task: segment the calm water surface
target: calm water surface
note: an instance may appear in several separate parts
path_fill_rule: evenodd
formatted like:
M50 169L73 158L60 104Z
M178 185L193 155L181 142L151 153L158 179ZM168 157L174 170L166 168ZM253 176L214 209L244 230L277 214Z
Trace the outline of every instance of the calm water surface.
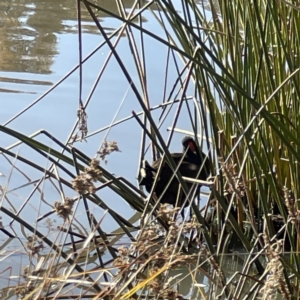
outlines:
M101 47L83 66L82 96L79 95L79 70L74 72L41 100L38 100L78 64L78 34L76 1L71 0L61 1L27 1L1 1L0 6L0 97L3 108L0 113L0 123L27 135L31 135L43 129L65 143L77 121L77 112L80 97L84 103L89 95L98 75L110 52L107 46ZM136 185L141 129L134 119L93 136L93 132L106 128L115 121L132 115L132 110L141 111L139 104L115 59L111 57L86 109L88 117L88 133L92 135L84 142L74 144L89 156L94 157L104 138L117 141L121 152L114 153L109 157L106 167L109 171L126 178ZM166 64L167 48L145 36L147 81L149 97L153 106L163 102L163 93L165 70L162 66ZM8 193L18 208L32 190L33 186L25 186L21 190L16 188L29 182L22 173L12 170L11 163L24 167L20 161L8 162L4 158L0 165L0 184L7 189ZM82 7L82 50L84 58L101 44L103 38L86 10ZM139 89L138 76L127 38L123 34L116 49ZM133 212L126 203L105 188L99 195L110 198L110 204L113 209L120 209L124 217L130 217ZM34 158L35 163L48 168L51 162L21 144L15 151L24 156ZM96 12L108 35L122 24L102 13ZM154 20L150 11L143 14L144 27L158 34L162 34L160 27ZM47 196L46 201L51 204L62 196L46 181L41 188ZM40 193L30 199L28 207L28 215L33 206L38 216L49 210L49 206L36 207L36 203L40 203ZM42 134L38 134L36 139L59 150L56 144ZM115 1L101 0L101 5L108 10L116 12ZM0 140L1 146L7 146L15 141L1 132ZM40 178L41 174L27 168L26 172L32 180ZM167 137L166 128L172 124L172 117L162 126L162 133ZM171 148L181 150L179 134ZM126 7L130 9L134 1L123 1ZM70 197L75 196L74 191L64 191ZM116 227L106 218L110 230ZM172 65L169 80L172 88ZM161 111L152 114L158 118ZM9 221L4 215L3 224ZM137 44L140 39L135 31ZM113 43L117 40L112 38Z
M77 119L77 112L79 100L79 76L77 71L72 74L44 98L36 102L39 98L78 64L78 33L76 0L34 1L0 1L0 99L2 107L0 114L0 123L28 135L44 129L62 141L66 141ZM32 184L28 185L29 180L35 181L43 176L18 161L1 158L0 169L0 184L6 191L6 199L1 200L5 207L17 209L28 199L27 205L20 216L34 226L38 217L52 210L51 205L61 197L53 185L46 181L39 188L44 191L43 197L38 191L29 197L35 188ZM114 59L109 62L105 73L102 77L87 109L89 132L98 130L112 123L115 118L120 119L131 114L132 109L140 110L135 99L127 91L129 86ZM134 183L138 161L139 139L140 131L132 121L112 129L107 137L108 140L116 140L122 152L114 154L108 158L107 169L128 178ZM7 279L12 275L22 273L22 268L28 264L28 256L24 254L25 238L8 240L6 234L0 233L0 248L3 252L0 267L1 287L14 286L21 278ZM85 101L109 52L108 47L101 47L83 67L83 87L82 100ZM103 41L98 29L86 11L82 9L82 49L84 58ZM102 198L110 197L109 206L122 212L123 217L129 218L134 212L129 206L107 189L98 194ZM86 140L88 141L75 145L91 157L94 157L108 131L103 132ZM40 156L21 145L15 151L21 155L31 158L38 164L46 168L50 165L49 160ZM11 232L15 232L19 236L32 235L24 229L13 223L12 230L8 225L12 220L1 212L3 226ZM101 13L97 13L108 35L121 24ZM49 225L45 221L37 223L39 230L46 233L50 238L56 235L58 231L49 231ZM118 227L109 217L105 217L102 225L109 231ZM101 4L108 10L116 12L117 8L114 1L101 0ZM128 43L121 39L118 51L129 56ZM0 133L0 145L6 147L15 141ZM37 139L54 148L57 146L43 135L38 135ZM56 219L53 214L50 218L52 230L62 223L62 219ZM79 206L76 214L83 224L88 224ZM72 190L64 189L65 195L71 197L76 195ZM12 168L12 164L26 172L27 178L21 173ZM123 1L126 7L131 7L134 1ZM132 60L128 59L128 64L133 66ZM115 114L123 101L120 111ZM95 208L90 209L96 214Z
M67 140L77 119L77 111L79 104L79 74L78 69L40 101L36 101L75 67L78 63L78 34L76 1L71 0L63 1L26 1L1 1L0 6L0 97L3 108L0 113L0 123L28 135L35 133L43 129L64 142ZM110 125L114 120L118 120L131 115L133 109L137 112L141 110L126 80L114 58L109 62L103 75L87 108L89 134ZM122 152L112 154L108 160L107 169L123 176L135 183L136 171L138 161L140 130L135 121L132 120L110 130L107 140L116 140ZM83 79L81 100L85 102L109 53L108 47L104 46L97 51L83 66ZM83 57L85 57L103 41L98 29L86 11L82 8L82 43ZM88 138L86 142L78 143L75 145L91 157L95 155L108 131L103 131L98 134ZM20 173L14 171L8 184L7 180L11 170L11 164L2 162L0 172L6 176L1 176L1 184L11 190L19 186L24 178ZM138 78L128 44L127 39L121 38L117 47L119 53L128 68L132 68L132 75L134 79ZM102 24L108 35L121 24L103 13L97 12ZM152 92L158 104L161 100L160 79L157 75L153 81L157 86ZM125 208L125 214L131 215L132 211L126 204L112 198L111 205ZM117 7L113 1L100 1L107 10L116 11ZM5 135L0 133L0 145L7 146L13 141ZM42 134L36 138L52 147L57 146ZM45 167L49 166L49 161L36 155L36 162ZM31 155L30 150L20 145L18 150L20 154ZM150 71L158 71L159 65L155 65L164 58L157 58L155 63L151 65ZM125 7L130 8L135 1L124 1ZM53 194L54 199L60 196L56 193L49 191L48 197ZM47 190L47 182L42 188ZM33 179L37 178L33 172Z
M79 74L78 69L39 101L41 97L78 64L78 34L76 1L72 0L31 1L27 0L2 1L0 3L0 99L2 107L0 114L0 124L29 135L45 130L63 142L66 142L76 122L79 102ZM89 134L99 130L98 134L89 136L86 142L78 143L74 145L91 157L94 157L104 138L117 141L121 152L111 154L105 167L111 172L124 177L135 184L138 165L141 129L134 119L130 120L108 130L100 130L107 127L113 122L131 115L131 110L142 111L115 59L111 58L87 107ZM38 217L52 210L53 203L62 197L49 181L41 183L40 190L45 193L34 192L34 185L27 182L41 179L42 174L13 159L8 160L3 156L0 161L0 184L6 191L6 198L1 200L5 207L18 210L24 202L28 201L20 216L35 225ZM147 82L150 101L153 106L163 102L165 69L167 53L166 47L145 36ZM0 249L5 250L4 256L11 252L10 261L6 259L1 260L0 268L1 284L4 287L13 285L20 280L16 277L8 281L9 274L20 274L22 267L28 263L28 255L23 255L25 239L7 241L7 237L0 232ZM103 46L83 65L82 101L85 102L110 51L107 46ZM104 40L88 13L82 8L82 49L84 58ZM112 208L127 219L135 213L128 205L108 189L104 189L98 194ZM116 49L134 79L138 85L138 76L127 38L124 33ZM14 151L21 155L33 159L35 163L45 168L50 167L50 162L23 145L19 145ZM121 23L106 15L96 12L107 34L112 33ZM150 11L143 14L144 27L163 36L161 28L154 20ZM107 214L100 225L108 231L112 231L118 227ZM57 231L51 231L48 222L38 222L38 229L50 236L57 236ZM15 141L4 134L0 132L0 145L5 148ZM113 0L101 0L101 5L108 10L118 12ZM54 148L59 149L56 144L44 135L38 134L36 139ZM168 81L171 89L176 76L175 66L170 65ZM182 136L178 135L171 146L171 150L181 151L180 141ZM86 225L86 216L79 206L75 216ZM167 127L172 125L172 118L167 119L160 131L167 137ZM50 219L52 229L62 224L62 219L55 219L53 214ZM12 230L23 235L31 234L13 223ZM1 213L3 223L6 229L12 219ZM104 212L99 212L96 207L90 206L91 211L100 219ZM64 192L67 197L76 197L75 191L65 188ZM192 130L182 118L178 123L186 130ZM126 8L130 8L135 1L123 1ZM152 113L157 121L161 111ZM27 177L17 170L25 170ZM138 33L134 32L138 43ZM12 169L13 164L19 169Z

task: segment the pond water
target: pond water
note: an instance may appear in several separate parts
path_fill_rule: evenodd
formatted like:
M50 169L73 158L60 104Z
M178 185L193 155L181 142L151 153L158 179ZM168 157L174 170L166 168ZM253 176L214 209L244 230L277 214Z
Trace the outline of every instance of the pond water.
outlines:
M102 46L83 66L82 93L79 97L80 86L78 69L54 88L56 84L79 64L77 13L76 1L38 1L2 1L0 5L0 95L3 108L0 115L0 123L27 135L31 135L43 129L63 142L66 142L76 123L80 97L85 102L110 51L107 46ZM109 130L102 130L113 122L132 115L132 109L139 113L141 109L115 59L111 58L86 109L88 120L88 136L85 142L74 145L91 157L95 156L104 138L117 141L119 147L122 152L114 153L109 157L106 167L110 172L123 176L135 184L139 153L141 129L133 119ZM102 43L103 38L86 10L82 9L82 53L83 59ZM164 58L157 55L153 58L150 53L149 58L149 85L156 87L150 89L153 105L161 103L163 78L159 69ZM5 161L1 165L1 185L6 187L9 194L25 180L19 172L12 172L10 179L11 165ZM117 50L126 65L131 71L131 75L134 80L138 78L128 44L127 40L121 37L118 43ZM108 35L118 27L121 23L99 12L101 23ZM112 207L119 207L127 218L133 211L121 201L112 201ZM101 1L101 5L108 10L116 12L117 8L114 1ZM36 163L44 167L50 166L49 160L35 154ZM21 155L32 157L29 149L21 145L16 151ZM0 139L2 146L9 146L13 141L2 133ZM57 146L41 133L37 139L52 147ZM52 194L55 199L60 196L50 190L46 192L50 203ZM130 8L134 1L125 1L126 8ZM38 175L33 173L31 179L36 179ZM22 189L22 198L28 192ZM46 183L42 189L49 188ZM67 196L74 197L73 192ZM16 161L16 166L22 163ZM50 90L46 96L41 97ZM98 134L92 133L100 130ZM145 25L149 21L145 19ZM156 45L158 51L160 46Z
M76 1L72 0L22 0L6 1L2 0L0 4L0 97L2 108L0 114L0 124L27 135L35 135L36 139L55 149L59 149L57 144L40 132L44 130L64 143L68 140L76 125L80 98L85 104L110 53L110 49L106 44L102 45L103 37L88 13L83 7L81 11L82 39L82 59L94 52L84 64L82 70L82 92L80 87L78 30ZM112 153L104 166L110 172L123 177L137 186L136 178L139 162L140 141L142 129L133 117L128 120L110 128L111 123L132 116L132 110L138 113L141 108L129 84L113 55L109 59L104 71L86 108L88 129L86 141L75 143L75 147L94 158L104 139L117 142L121 152ZM1 204L11 210L17 210L26 202L25 208L20 212L20 216L50 235L58 233L50 230L62 223L62 219L56 218L52 215L47 220L37 224L37 219L52 210L53 203L62 197L49 181L42 181L37 190L34 184L40 180L43 174L12 158L2 157L0 161L0 182L2 189L6 192ZM167 48L145 34L143 41L146 52L145 65L147 77L147 90L151 106L159 105L166 101L177 77L176 65L170 62L166 81L166 67L168 56ZM2 260L0 272L3 280L0 284L4 287L10 284L7 280L8 274L20 274L22 267L28 263L28 256L24 255L25 235L30 234L21 226L9 227L11 218L1 213L2 220L5 228L17 233L21 232L24 238L12 240L7 245L7 236L1 233L1 249L5 251L4 256L11 252L11 261ZM112 39L112 43L117 43L116 50L141 93L142 90L130 46L127 33L123 32L118 40L118 34ZM131 207L108 189L103 189L98 194L113 209L119 212L127 220L135 213ZM31 159L40 166L47 169L51 164L48 158L39 155L24 145L16 145L13 149L14 153ZM113 33L122 23L102 12L95 12L107 34ZM152 13L146 11L143 15L143 27L158 35L164 36L162 28L155 20ZM168 134L167 128L171 126L176 109L174 106L161 127L161 132L167 140ZM109 232L119 227L106 214L101 225ZM192 130L191 124L185 120L185 111L183 110L178 122L178 127L188 131ZM117 6L113 0L101 0L101 5L106 9L117 14ZM181 151L181 135L176 133L170 147L171 151ZM7 147L16 141L1 132L0 141L1 147ZM162 110L158 109L152 113L155 120L159 124ZM65 187L64 194L72 198L77 194L72 190ZM105 211L99 212L95 206L89 209L101 219ZM122 1L128 12L135 1ZM141 41L138 31L132 30L138 46ZM86 217L80 207L76 212L76 218Z
M100 46L104 39L86 10L82 7L82 57L84 58L97 48L99 48L84 64L82 70L82 92L80 96L80 83L79 70L75 68L79 63L77 13L76 1L23 1L0 1L0 94L2 106L0 116L0 124L27 135L36 135L36 139L54 148L59 149L54 142L39 132L43 129L64 143L68 140L77 121L77 112L79 105L79 97L85 103L110 52L108 45ZM115 59L111 56L86 108L88 131L87 141L75 143L76 147L91 157L95 156L105 138L109 141L113 140L117 142L121 152L112 153L105 167L111 172L119 176L123 176L135 185L139 161L140 139L142 130L134 118L106 130L112 123L127 117L132 117L132 110L138 113L141 108L124 75ZM164 97L164 91L166 71L164 67L167 61L167 48L145 34L144 45L146 52L145 66L147 73L147 90L151 106L158 105L168 100L168 96L176 78L175 64L169 64L168 86ZM0 169L0 185L5 188L17 207L24 201L32 189L24 175L12 168L12 164L22 169L25 165L14 159L9 162L3 158ZM139 78L125 32L123 32L116 48L119 55L135 83L140 91ZM23 145L17 145L12 151L29 158L34 158L35 163L45 168L50 166L49 159L37 154ZM143 27L163 37L162 30L149 11L143 14ZM105 14L98 12L103 27L108 35L122 24ZM120 209L127 219L133 212L129 206L114 195L110 207ZM46 181L42 187L50 204L61 197ZM171 112L161 127L161 132L166 139L168 135L167 128L172 125L173 117ZM174 138L170 147L171 151L181 151L181 135L177 134ZM114 1L100 1L103 8L117 13L117 8ZM1 132L0 137L1 146L6 147L16 141ZM32 181L40 178L41 174L29 168L26 173ZM191 125L185 122L183 112L177 124L186 130L191 130ZM33 195L28 203L33 209L40 201L40 195ZM153 112L153 117L158 124L162 109ZM135 1L124 1L125 8L131 8ZM137 45L140 40L137 31L133 31ZM108 198L109 192L105 188L100 194ZM77 196L73 190L65 194L69 197ZM8 219L3 215L3 223L7 224ZM115 43L117 39L113 38L111 42ZM35 213L41 215L41 211Z

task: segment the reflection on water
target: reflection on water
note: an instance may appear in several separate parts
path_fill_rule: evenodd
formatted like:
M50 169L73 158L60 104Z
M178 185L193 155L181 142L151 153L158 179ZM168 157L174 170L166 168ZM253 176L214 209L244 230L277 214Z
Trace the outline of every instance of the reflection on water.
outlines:
M43 94L56 79L54 75L62 76L78 62L77 31L77 9L75 0L35 0L0 1L0 73L0 93L5 93L6 108L1 112L2 122L9 120L15 113L20 111L35 99L30 93ZM78 87L78 78L74 76L47 97L8 125L30 134L41 128L45 128L63 141L71 129L71 125L76 117L76 110L78 103L78 95L74 92ZM59 233L55 230L47 232L47 227L41 227L40 217L52 210L52 206L60 197L54 188L55 184L49 181L44 182L42 188L43 195L47 195L46 200L34 188L33 181L31 187L19 172L15 172L10 176L11 164L2 162L0 171L7 175L3 179L3 187L9 177L8 189L6 196L17 210L26 202L25 208L19 215L34 225L50 239L54 241ZM88 106L89 127L95 130L111 124L121 100L124 104L117 118L125 117L134 109L140 109L132 95L123 97L129 83L120 81L123 76L114 60L112 60L98 87L97 93ZM136 124L127 122L111 130L109 138L116 139L121 146L122 152L110 159L107 169L114 173L124 175L129 181L134 182L138 163L140 130ZM148 54L149 90L156 101L161 102L161 91L159 87L162 81L159 72L164 62L164 57L159 55L164 53L164 49L157 46L156 51L150 61L152 52ZM132 213L131 209L109 189L104 189L99 192L99 197L109 200L109 206L121 213L124 218ZM84 87L89 94L89 84L93 83L102 64L100 52L97 57L83 66L88 70L84 75ZM83 8L82 13L82 29L85 36L90 35L89 43L94 46L98 44L99 31ZM11 263L7 259L8 266L2 264L1 272L12 266L11 274L17 275L22 273L22 268L28 264L28 255L11 256ZM104 217L101 209L92 205L91 210L95 216L103 221L101 225L109 232L115 225L110 215ZM83 144L81 149L92 157L98 148L102 135L89 138L88 143ZM33 158L36 163L46 168L50 164L47 158L41 158L23 148L20 154ZM131 52L126 47L128 43L124 39L120 44L118 50L124 56L129 68L133 69L133 63L129 59ZM105 28L115 25L114 20L101 12L95 12ZM181 280L180 292L185 295L189 295L192 277ZM117 12L116 1L110 0L99 0L102 6L111 11ZM80 202L75 219L85 225L85 210ZM14 248L19 250L18 254L26 252L26 242L15 239ZM42 176L35 170L30 170L30 178L36 179ZM20 280L19 276L15 282L4 282L2 286L15 286ZM8 229L11 219L4 215L4 226ZM125 7L130 8L135 1L122 1ZM68 196L73 196L74 192L64 187L64 193ZM19 93L18 87L24 94L20 96L8 94ZM200 274L196 281L202 282L204 277ZM103 58L109 50L103 48ZM32 233L24 231L23 238ZM157 32L159 27L152 27L153 32ZM50 142L42 137L42 142ZM9 249L3 243L3 249ZM62 52L68 53L62 57ZM51 147L57 147L52 142ZM25 166L20 166L24 172ZM17 231L16 236L22 236ZM137 78L133 72L133 79Z
M54 56L58 54L58 46L59 34L68 33L77 33L77 5L75 0L53 0L49 1L37 0L25 0L5 1L0 1L0 71L33 73L40 74L47 74L51 73L51 67L54 61ZM98 29L94 24L86 10L82 7L82 30L86 33L99 33ZM110 11L117 12L117 7L115 1L107 0L101 0L101 6ZM125 7L131 7L134 1L124 1ZM97 12L97 16L101 19L107 17L103 12Z

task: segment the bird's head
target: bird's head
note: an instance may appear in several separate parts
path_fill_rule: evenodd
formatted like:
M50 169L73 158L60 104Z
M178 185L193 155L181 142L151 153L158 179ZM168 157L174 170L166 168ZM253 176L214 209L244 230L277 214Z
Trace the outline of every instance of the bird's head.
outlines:
M198 148L195 141L192 137L188 136L185 136L182 141L183 149L184 153L188 148L188 152L190 151L194 153L195 154L197 154L198 150Z
M202 164L205 159L205 168L207 171L210 170L210 163L208 157L200 150L195 141L192 137L188 136L185 136L182 141L183 148L183 152L187 151L186 152L187 157L189 157L189 160L196 164L197 166L202 165Z

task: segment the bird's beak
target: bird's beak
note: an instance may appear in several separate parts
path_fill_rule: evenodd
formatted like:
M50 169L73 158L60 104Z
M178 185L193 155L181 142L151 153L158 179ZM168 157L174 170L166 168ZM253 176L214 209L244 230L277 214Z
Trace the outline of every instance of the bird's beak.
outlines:
M195 144L193 142L189 142L188 145L192 152L196 152Z

